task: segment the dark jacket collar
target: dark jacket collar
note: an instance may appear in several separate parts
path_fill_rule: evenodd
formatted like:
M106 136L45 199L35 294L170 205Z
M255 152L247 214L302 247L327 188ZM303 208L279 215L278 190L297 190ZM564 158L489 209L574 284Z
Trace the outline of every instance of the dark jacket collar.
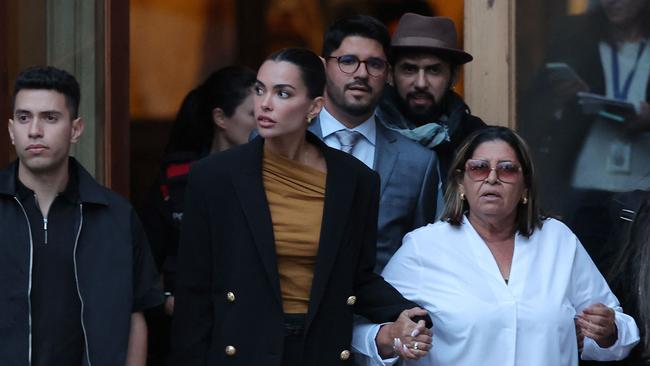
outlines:
M68 169L69 174L68 177L68 181L63 191L59 192L58 196L62 197L71 203L75 204L79 202L78 179L78 175L76 165L69 164ZM22 201L29 197L33 196L34 192L30 188L26 186L18 179L14 179L16 186L16 194L18 198ZM17 171L18 167L14 165L15 167L15 171Z
M109 201L105 193L104 188L97 183L94 179L75 158L69 156L69 164L77 171L79 187L79 197L81 202L95 204L108 205ZM14 160L6 169L0 171L0 194L15 196L17 195L16 176L18 160Z
M9 195L13 196L17 195L16 179L17 159L7 167L0 171L0 194L5 195Z

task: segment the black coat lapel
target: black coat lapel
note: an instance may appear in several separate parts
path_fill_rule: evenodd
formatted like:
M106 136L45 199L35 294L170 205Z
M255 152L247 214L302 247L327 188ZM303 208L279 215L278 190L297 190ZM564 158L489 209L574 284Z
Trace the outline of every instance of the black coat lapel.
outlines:
M262 262L267 273L267 277L281 307L282 304L273 229L271 216L263 184L262 172L263 138L257 137L249 143L251 148L243 150L241 165L242 169L237 172L233 172L233 184L240 202Z
M339 247L344 243L345 231L349 220L350 210L357 184L357 178L347 161L338 156L338 152L329 148L313 134L307 133L307 139L321 149L326 160L327 168L326 188L319 245L312 284L307 322L308 326L318 309L336 260ZM233 173L233 184L249 225L256 246L274 292L281 307L282 303L271 215L263 185L262 172L263 140L259 136L249 143L251 147L243 150L241 166L241 170Z
M349 220L350 210L357 184L357 177L348 166L347 162L338 156L337 152L326 147L323 142L319 142L325 157L328 171L327 175L325 196L319 246L312 284L307 322L307 328L317 312L336 260L339 248L344 242L345 231Z

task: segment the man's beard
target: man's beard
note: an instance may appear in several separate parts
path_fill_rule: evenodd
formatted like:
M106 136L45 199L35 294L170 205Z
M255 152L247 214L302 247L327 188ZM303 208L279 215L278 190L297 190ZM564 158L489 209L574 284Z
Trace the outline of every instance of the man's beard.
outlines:
M407 119L419 126L429 123L437 121L443 113L443 108L445 96L444 95L441 101L436 101L432 94L425 92L411 92L406 95L406 100L405 100L398 96L398 102L400 109ZM430 100L432 104L419 106L420 105L412 105L410 101L416 98L426 98Z
M370 100L368 103L359 103L349 102L345 97L345 91L349 89L350 87L361 86L368 89L369 93L372 93L373 89L365 80L356 80L345 85L342 90L337 89L336 87L329 84L326 85L327 90L327 94L332 103L338 107L339 109L352 116L361 116L372 113L377 101Z

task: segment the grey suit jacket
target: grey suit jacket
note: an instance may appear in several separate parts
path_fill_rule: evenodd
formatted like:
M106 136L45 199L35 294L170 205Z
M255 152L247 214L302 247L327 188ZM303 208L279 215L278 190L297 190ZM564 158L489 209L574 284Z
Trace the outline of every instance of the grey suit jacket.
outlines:
M380 174L380 196L377 243L377 262L375 270L379 274L388 261L401 245L404 234L435 220L438 185L439 181L437 156L434 152L394 131L389 130L380 123L376 123L376 142L373 169ZM308 129L322 140L322 131L319 118L315 118Z

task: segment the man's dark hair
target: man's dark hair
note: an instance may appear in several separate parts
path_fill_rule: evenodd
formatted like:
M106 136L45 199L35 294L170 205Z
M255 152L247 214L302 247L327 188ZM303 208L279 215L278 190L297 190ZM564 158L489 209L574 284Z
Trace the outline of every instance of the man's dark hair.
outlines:
M271 54L267 59L272 61L279 62L284 61L295 65L300 69L302 82L307 86L308 96L312 99L323 95L326 81L326 77L324 67L322 61L316 54L309 50L301 48L285 48Z
M15 108L15 98L19 91L24 90L54 90L64 95L72 119L78 118L78 112L80 100L80 88L76 78L64 70L49 66L34 66L23 70L17 77L14 84L13 99L12 103Z
M389 61L391 60L391 52L390 35L385 25L375 18L367 15L356 15L341 19L329 25L325 32L321 56L326 57L331 56L332 52L339 48L345 38L351 36L358 36L374 40L381 44L384 52Z

